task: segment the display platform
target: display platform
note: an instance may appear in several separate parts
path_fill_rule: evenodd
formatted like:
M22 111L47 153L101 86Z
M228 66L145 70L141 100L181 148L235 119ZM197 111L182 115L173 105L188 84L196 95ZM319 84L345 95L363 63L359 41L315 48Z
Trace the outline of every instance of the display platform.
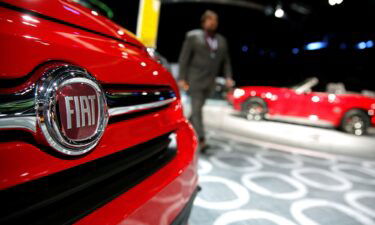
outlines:
M261 224L374 224L375 206L375 140L373 130L369 135L360 137L343 133L337 130L271 121L248 121L234 113L225 101L209 100L204 109L204 115L210 148L207 154L201 154L199 160L200 185L202 189L195 202L190 221L190 225ZM184 112L189 113L188 105Z
M287 152L282 149L273 148L236 141L222 133L210 132L209 144L212 146L207 155L201 155L199 161L200 185L202 189L195 202L190 221L190 225L261 224L281 224L285 225L300 224L374 224L375 207L375 161L370 161L366 158L348 157L342 159L336 155L332 154L312 156L310 151L292 152Z
M326 128L295 124L277 121L263 120L265 121L249 121L239 115L224 101L218 100L209 100L204 109L204 116L206 127L215 130L223 132L235 139L242 139L269 146L278 145L282 145L286 148L301 148L310 150L317 153L332 153L340 155L343 157L347 156L369 158L375 158L375 130L371 128L368 135L362 136L356 136L351 134L347 134L338 130L331 128ZM188 111L189 107L185 107Z

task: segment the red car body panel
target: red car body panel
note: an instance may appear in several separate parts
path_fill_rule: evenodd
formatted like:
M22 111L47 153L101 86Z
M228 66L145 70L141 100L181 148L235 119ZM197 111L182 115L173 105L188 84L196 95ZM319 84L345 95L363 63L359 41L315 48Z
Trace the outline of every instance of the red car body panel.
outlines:
M177 100L169 106L156 112L129 120L114 123L108 125L97 147L88 155L72 160L66 160L47 153L33 144L20 140L10 140L6 142L0 142L0 191L65 170L117 152L147 141L164 134L173 131L177 134L178 151L176 157L164 167L131 189L77 222L79 224L170 224L183 208L197 187L197 180L195 152L197 147L197 141L194 131L183 115L177 86L171 74L162 66L148 55L143 45L129 32L104 17L93 15L90 10L68 0L25 1L4 0L4 2L20 8L56 19L56 21L24 12L0 6L0 48L2 52L0 63L0 82L12 82L17 85L0 88L0 94L12 94L34 85L44 70L59 63L68 63L85 69L102 84L163 85L170 86L177 95Z
M367 112L375 110L375 99L373 98L358 94L332 94L321 92L297 93L294 89L262 86L248 86L239 88L244 91L243 95L236 97L234 96L233 92L228 95L228 99L233 105L234 109L240 111L244 103L250 98L258 97L262 99L266 102L268 109L268 117L272 119L287 118L287 117L300 119L311 120L311 124L330 126L337 127L341 124L341 121L346 112L352 109L360 109ZM373 116L371 117L372 125L375 125L375 120Z
M63 0L41 1L29 1L7 0L2 1L12 4L14 6L30 10L34 12L39 13L43 15L64 21L66 23L74 24L76 26L81 26L81 27L105 34L134 43L134 44L141 45L141 43L135 38L133 34L125 29L106 18L95 14L94 15L92 10L81 6L81 5L71 0ZM32 25L34 20L29 20L25 22L31 22Z

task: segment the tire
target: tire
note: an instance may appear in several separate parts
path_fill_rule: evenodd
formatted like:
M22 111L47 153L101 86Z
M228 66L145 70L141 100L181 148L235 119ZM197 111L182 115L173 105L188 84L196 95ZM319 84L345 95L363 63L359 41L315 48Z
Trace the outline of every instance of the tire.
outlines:
M364 111L363 111L355 109L348 111L344 116L341 123L340 128L342 131L359 136L364 135L367 133L371 123L370 118Z
M266 102L260 98L251 98L244 103L242 107L242 115L249 120L253 120L257 121L262 120L264 119L268 109Z

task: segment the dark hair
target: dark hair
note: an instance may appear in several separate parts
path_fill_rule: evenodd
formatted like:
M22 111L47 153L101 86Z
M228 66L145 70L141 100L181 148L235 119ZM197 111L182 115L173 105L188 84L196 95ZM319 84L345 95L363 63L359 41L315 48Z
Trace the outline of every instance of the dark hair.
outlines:
M217 17L218 19L218 14L215 12L211 10L207 10L202 14L201 19L202 24L204 22L205 22L208 17Z

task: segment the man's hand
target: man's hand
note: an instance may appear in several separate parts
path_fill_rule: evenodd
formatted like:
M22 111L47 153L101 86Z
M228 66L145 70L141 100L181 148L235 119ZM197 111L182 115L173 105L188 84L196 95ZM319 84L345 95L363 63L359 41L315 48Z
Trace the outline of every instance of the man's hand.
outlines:
M235 83L234 80L230 79L232 78L227 78L226 81L226 87L229 89L233 87L234 87Z
M185 91L188 91L189 90L189 86L188 83L184 80L179 80L178 82L178 86Z

